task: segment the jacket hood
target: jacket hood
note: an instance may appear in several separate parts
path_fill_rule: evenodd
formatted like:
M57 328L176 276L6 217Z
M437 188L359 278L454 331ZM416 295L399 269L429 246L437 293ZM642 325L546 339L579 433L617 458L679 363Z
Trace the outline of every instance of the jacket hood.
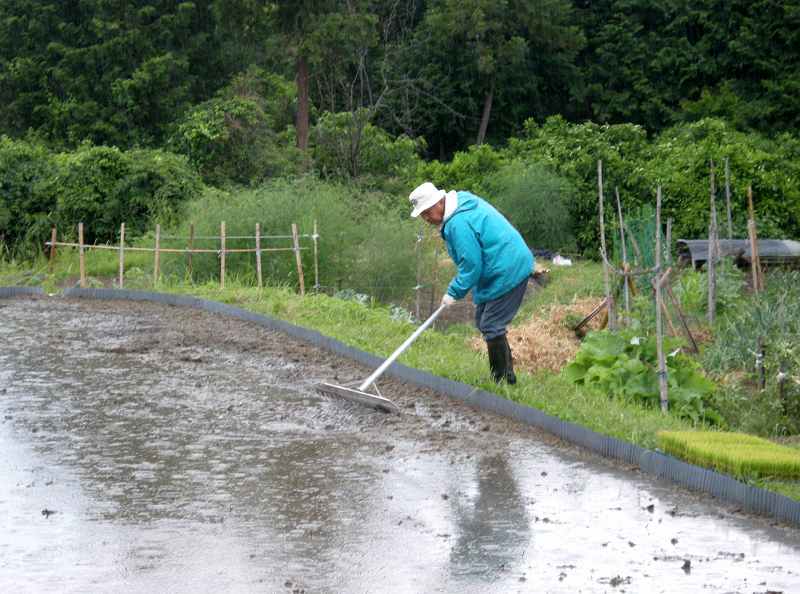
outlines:
M461 191L457 193L458 205L456 209L452 214L442 225L442 232L449 221L458 214L466 211L473 210L478 207L478 200L476 196L469 192Z

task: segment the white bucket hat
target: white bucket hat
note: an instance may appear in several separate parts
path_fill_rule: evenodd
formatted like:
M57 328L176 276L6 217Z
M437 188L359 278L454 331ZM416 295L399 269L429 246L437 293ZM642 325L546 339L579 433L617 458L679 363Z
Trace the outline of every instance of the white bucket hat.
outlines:
M410 201L413 209L410 216L414 218L418 217L421 213L435 205L445 196L446 191L437 189L433 183L429 182L425 182L413 190L409 196Z

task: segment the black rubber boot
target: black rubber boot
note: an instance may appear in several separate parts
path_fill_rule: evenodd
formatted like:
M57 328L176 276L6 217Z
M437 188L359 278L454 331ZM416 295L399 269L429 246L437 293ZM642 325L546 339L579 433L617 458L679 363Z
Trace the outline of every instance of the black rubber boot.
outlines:
M500 382L503 378L505 374L503 369L505 358L505 351L502 338L494 338L486 341L491 374L495 382Z
M505 381L511 385L516 384L516 377L513 370L513 365L510 348L505 335L486 341L489 359L491 373L495 382L499 383Z
M513 359L511 350L506 336L503 336L504 349L505 353L505 377L508 384L512 385L516 384L516 377L513 368Z

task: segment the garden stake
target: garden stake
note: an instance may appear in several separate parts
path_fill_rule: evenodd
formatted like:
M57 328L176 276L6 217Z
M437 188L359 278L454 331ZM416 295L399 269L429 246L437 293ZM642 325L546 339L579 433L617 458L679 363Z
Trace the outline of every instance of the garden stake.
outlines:
M607 260L607 253L605 240L604 223L602 164L602 160L598 160L597 166L598 188L599 218L601 246L601 252L604 264L603 268L605 293L607 301L607 311L608 329L612 331L616 330L616 323L614 312L614 300L611 291L610 285L609 266Z
M125 223L123 222L120 226L120 232L119 255L119 287L120 289L124 288L124 253L125 231Z
M707 267L708 297L708 305L707 316L709 325L713 326L716 316L716 263L718 255L716 206L715 199L716 190L715 185L714 162L710 161L710 220L709 225Z
M51 230L50 255L49 253L49 273L52 274L53 270L55 254L57 238L56 226L53 226Z
M668 395L667 374L665 356L663 350L662 305L662 285L669 275L672 269L668 269L662 276L661 271L661 187L658 185L657 192L656 219L655 232L655 258L656 280L655 287L656 309L656 340L658 364L659 369L658 373L659 381L660 401L662 413L666 413L668 409Z

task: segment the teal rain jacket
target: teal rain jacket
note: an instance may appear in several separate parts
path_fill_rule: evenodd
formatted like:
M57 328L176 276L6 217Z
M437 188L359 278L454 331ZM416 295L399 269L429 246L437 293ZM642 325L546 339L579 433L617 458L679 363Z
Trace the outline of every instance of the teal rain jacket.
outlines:
M469 192L463 191L457 193L458 203L456 210L442 225L441 232L449 254L457 266L458 272L449 285L447 293L459 300L472 288L474 302L478 304L497 299L517 286L532 273L534 266L534 257L519 232L510 224L506 218L487 202Z

